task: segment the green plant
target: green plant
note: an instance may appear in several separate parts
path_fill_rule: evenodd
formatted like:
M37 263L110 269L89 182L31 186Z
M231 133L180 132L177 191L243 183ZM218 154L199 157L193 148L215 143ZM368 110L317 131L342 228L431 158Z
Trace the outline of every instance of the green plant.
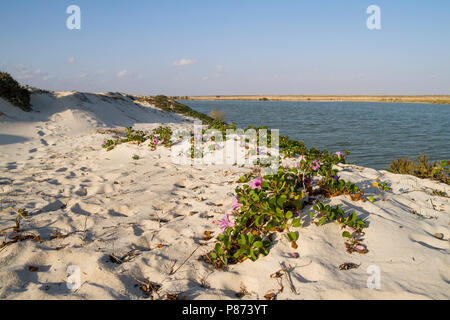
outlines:
M420 178L428 178L440 181L450 185L450 161L446 160L443 160L439 162L430 162L428 155L421 155L417 157L417 163L414 161L406 158L393 160L389 167L388 171L399 174L406 174L413 175Z
M215 109L211 110L208 116L215 120L221 121L225 121L225 113L223 111L213 110Z
M0 72L0 97L4 98L16 106L27 112L32 110L30 102L30 95L29 91L25 88L19 85L19 83L11 77L11 75L5 72Z
M447 193L439 190L437 190L436 189L432 191L432 195L434 195L444 197L448 197Z
M267 256L271 241L271 233L276 232L284 233L293 248L297 248L298 233L292 229L302 227L302 220L306 217L301 214L305 206L304 200L307 194L311 194L310 184L304 182L311 179L320 168L329 168L336 159L324 156L318 165L318 160L307 160L303 159L301 164L295 168L280 167L277 173L256 178L249 182L252 176L248 174L241 177L239 181L246 184L235 189L236 197L233 207L235 218L234 224L229 223L228 216L222 224L224 233L218 237L213 251L206 255L206 259L219 268L232 264L243 262L247 259L256 260L259 255ZM316 212L311 211L311 218L318 226L330 221L337 221L344 228L348 228L343 233L344 237L349 238L346 244L348 252L352 250L361 253L365 253L366 249L359 241L357 235L361 234L365 224L363 220L358 218L355 213L346 215L339 206L332 207L319 202L313 208ZM323 176L329 176L331 172L325 172ZM331 173L336 173L333 169Z
M125 128L125 138L116 136L112 139L105 140L102 145L103 148L107 149L107 151L113 150L116 146L125 143L135 143L139 145L143 143L148 140L150 140L149 146L154 150L160 144L170 148L171 144L172 129L169 127L160 126L155 129L149 134L141 130L135 130L131 127Z

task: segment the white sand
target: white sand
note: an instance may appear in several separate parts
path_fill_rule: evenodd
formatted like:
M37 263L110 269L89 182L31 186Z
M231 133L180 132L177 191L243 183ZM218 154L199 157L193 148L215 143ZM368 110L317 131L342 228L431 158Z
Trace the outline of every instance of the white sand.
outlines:
M355 211L368 221L364 243L370 251L365 255L346 253L340 228L334 223L319 227L312 225L299 229L299 249L293 250L284 236L279 235L267 257L232 266L226 271L215 270L197 259L210 250L215 242L214 238L205 243L202 238L206 230L219 234L221 229L212 221L220 219L225 212L230 212L237 179L252 168L227 166L176 166L171 162L169 149L161 147L151 152L146 145L121 145L109 153L100 147L102 142L113 135L97 133L95 129L131 126L148 130L163 124L178 128L192 126L189 119L137 104L125 97L115 98L102 94L67 93L32 94L33 113L25 113L0 98L0 188L3 210L11 204L17 209L26 208L32 215L22 222L23 229L40 236L44 242L28 240L12 244L0 250L0 299L149 299L138 286L138 281L150 280L162 285L159 294L176 293L188 299L237 299L236 294L244 285L249 294L243 299L262 299L267 293L279 291L278 280L269 276L282 268L280 264L293 266L289 273L281 278L284 289L277 299L450 299L449 222L450 198L430 195L434 189L450 194L450 187L440 183L356 166L342 166L341 177L357 184L369 195L379 193L371 184L377 178L391 184L394 191L385 193L385 201L355 202L344 196L333 198L330 203L342 205L346 212ZM71 264L81 269L81 287L75 291L68 290L66 269ZM380 289L367 289L368 266L379 266L381 273ZM134 248L137 257L120 265L110 262L109 253L121 257ZM15 213L9 212L0 214L0 230L14 225ZM359 269L339 270L339 265L347 262L360 264ZM60 239L48 240L56 231L69 236ZM434 238L434 233L442 233L445 239ZM290 253L296 251L300 258L291 258ZM140 155L140 161L132 160L132 155ZM30 271L29 266L39 267L38 271Z

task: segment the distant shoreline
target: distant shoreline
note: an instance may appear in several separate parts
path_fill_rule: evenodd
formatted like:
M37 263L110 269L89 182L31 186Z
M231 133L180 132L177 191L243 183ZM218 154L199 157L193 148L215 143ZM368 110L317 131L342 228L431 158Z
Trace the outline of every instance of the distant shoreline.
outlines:
M421 103L444 104L450 104L450 95L431 95L409 96L396 96L384 95L380 96L360 95L224 95L222 96L219 95L215 96L182 96L174 97L175 99L184 100L199 100L212 101L231 100L254 101L351 101L370 102L405 103Z

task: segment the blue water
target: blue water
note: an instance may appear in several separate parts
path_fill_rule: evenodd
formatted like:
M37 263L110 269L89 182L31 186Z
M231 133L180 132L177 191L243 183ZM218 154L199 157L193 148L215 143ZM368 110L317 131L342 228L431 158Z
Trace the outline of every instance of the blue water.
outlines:
M244 128L250 125L266 125L270 128L280 129L280 135L287 135L294 139L304 141L306 146L319 148L334 152L348 150L352 153L348 161L364 166L385 170L393 159L403 157L414 159L418 154L428 154L432 160L450 160L450 105L399 103L341 102L308 102L242 101L203 101L185 100L180 102L189 106L195 110L207 114L213 109L225 112L227 123L236 122L239 128Z

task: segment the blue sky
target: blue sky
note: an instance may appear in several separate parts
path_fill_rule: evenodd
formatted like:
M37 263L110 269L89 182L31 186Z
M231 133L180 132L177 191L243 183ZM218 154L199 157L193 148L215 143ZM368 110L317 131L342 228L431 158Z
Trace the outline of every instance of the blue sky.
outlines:
M0 2L0 69L9 72L22 83L53 90L108 91L148 94L189 95L261 94L450 94L450 0L421 1L411 0L368 1L304 0L280 1L226 0L175 0L134 0L130 1L108 0L17 0ZM73 3L81 8L81 30L67 30L66 25L66 8ZM367 30L367 7L374 4L381 8L381 30Z

